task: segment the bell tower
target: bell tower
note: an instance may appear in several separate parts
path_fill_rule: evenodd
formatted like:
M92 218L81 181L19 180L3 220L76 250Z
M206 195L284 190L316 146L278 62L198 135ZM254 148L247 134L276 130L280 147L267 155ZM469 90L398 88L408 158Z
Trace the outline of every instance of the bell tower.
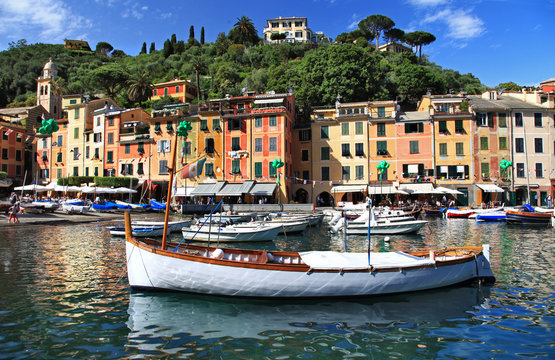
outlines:
M58 119L62 118L62 96L61 91L54 86L52 80L56 78L58 73L57 66L53 63L51 57L48 62L44 66L42 75L37 80L37 105L41 105L51 114L54 119Z

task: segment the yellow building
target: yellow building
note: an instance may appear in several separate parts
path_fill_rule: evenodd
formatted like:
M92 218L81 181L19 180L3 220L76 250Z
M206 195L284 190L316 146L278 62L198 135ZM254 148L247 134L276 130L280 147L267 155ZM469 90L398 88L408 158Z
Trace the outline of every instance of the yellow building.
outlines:
M267 26L264 27L263 32L263 40L265 44L269 43L290 42L311 42L313 37L312 30L307 26L307 17L281 17L267 20ZM271 40L271 34L285 34L285 39L277 40Z
M396 101L375 101L368 103L368 108L370 125L369 130L369 139L370 147L369 154L370 158L369 165L369 182L372 186L369 189L370 194L387 194L395 192L391 187L384 187L384 185L391 185L393 181L397 181L401 175L396 172L398 155L397 150L396 121L398 114ZM389 164L389 168L380 172L377 167L382 160Z
M166 82L154 84L153 87L153 92L151 100L156 100L166 96L177 98L180 102L185 103L191 103L192 101L197 99L197 89L195 85L188 80L173 79L175 80Z
M315 203L316 196L313 191L314 189L313 182L314 176L312 163L314 154L312 148L312 130L310 125L304 125L293 130L292 153L294 156L294 160L292 164L293 174L294 180L291 186L292 196L292 200L302 203Z
M93 112L96 110L116 105L112 99L106 98L91 101L87 103L72 105L67 107L68 115L67 140L67 167L68 173L64 176L93 176L95 164L93 163L95 138L94 135L94 121Z
M453 189L463 193L457 196L457 204L462 205L468 205L475 202L472 187L474 181L473 150L474 152L473 131L474 127L471 112L470 114L468 99L462 95L432 95L428 94L423 96L418 106L419 111L428 110L432 119L434 128L434 156L436 185Z

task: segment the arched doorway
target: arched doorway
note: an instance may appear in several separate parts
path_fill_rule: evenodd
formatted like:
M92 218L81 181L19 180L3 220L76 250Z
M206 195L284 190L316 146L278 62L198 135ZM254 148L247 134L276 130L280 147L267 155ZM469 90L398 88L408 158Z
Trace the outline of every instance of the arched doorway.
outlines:
M308 193L306 190L302 189L298 189L295 193L294 196L294 200L299 203L307 203L308 201Z
M361 192L347 192L341 197L341 201L346 202L351 202L354 204L360 203L365 201L365 195Z
M322 192L317 196L316 201L316 206L320 206L329 207L334 206L334 201L333 197L330 193L326 192Z

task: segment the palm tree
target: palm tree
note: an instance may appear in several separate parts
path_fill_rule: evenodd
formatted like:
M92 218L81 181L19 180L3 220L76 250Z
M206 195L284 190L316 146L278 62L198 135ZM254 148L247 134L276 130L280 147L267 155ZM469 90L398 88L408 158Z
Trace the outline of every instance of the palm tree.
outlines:
M205 60L202 56L198 55L191 57L191 64L195 72L195 77L197 89L197 101L200 93L200 74L206 72L208 68L207 64Z
M258 37L256 29L251 19L245 16L241 16L243 17L236 19L238 20L234 25L234 32L236 32L236 35L241 44L247 45L250 44L254 44L258 42Z
M143 70L133 74L128 82L129 88L128 93L128 97L130 101L137 102L142 102L148 100L152 95L153 85L151 80L147 72Z

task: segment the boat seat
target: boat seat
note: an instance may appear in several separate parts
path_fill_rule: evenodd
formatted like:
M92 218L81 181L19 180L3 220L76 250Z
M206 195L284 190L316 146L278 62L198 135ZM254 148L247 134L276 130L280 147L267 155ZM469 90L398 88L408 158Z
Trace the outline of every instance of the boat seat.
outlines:
M210 255L210 257L216 259L220 259L224 258L225 253L224 252L222 249L218 248L217 247Z

